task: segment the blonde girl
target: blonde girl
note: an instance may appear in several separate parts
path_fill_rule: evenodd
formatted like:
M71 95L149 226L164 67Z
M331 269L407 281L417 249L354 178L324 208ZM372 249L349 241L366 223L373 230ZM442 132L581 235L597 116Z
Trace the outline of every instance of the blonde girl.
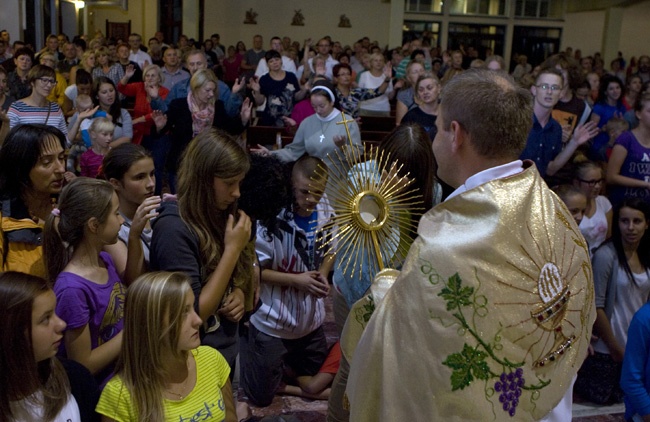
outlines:
M203 414L202 421L209 413L215 421L236 421L229 376L230 368L222 355L214 349L207 346L200 346L199 330L202 321L194 308L195 297L190 286L190 278L183 273L158 272L143 275L130 286L127 295L125 309L124 338L120 358L116 367L116 376L111 379L104 389L97 408L104 421L167 421L190 420Z
M103 117L95 117L87 130L91 141L91 147L81 155L80 160L81 175L87 177L96 178L99 174L101 166L104 156L108 154L113 137L115 126L110 119Z

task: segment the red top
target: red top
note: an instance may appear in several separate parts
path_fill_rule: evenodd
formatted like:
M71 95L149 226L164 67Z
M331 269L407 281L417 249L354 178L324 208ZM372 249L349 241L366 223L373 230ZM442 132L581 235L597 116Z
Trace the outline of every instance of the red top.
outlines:
M325 361L319 371L319 373L325 373L336 374L340 365L341 355L340 342L337 341L332 347Z
M123 94L130 97L135 97L135 103L132 116L135 119L145 115L146 122L136 123L133 124L133 143L140 144L144 136L149 134L154 123L151 117L152 109L149 101L147 98L147 93L142 82L131 83L124 85L120 82L117 86L118 91ZM160 86L158 90L158 94L161 99L165 100L169 92L167 88Z

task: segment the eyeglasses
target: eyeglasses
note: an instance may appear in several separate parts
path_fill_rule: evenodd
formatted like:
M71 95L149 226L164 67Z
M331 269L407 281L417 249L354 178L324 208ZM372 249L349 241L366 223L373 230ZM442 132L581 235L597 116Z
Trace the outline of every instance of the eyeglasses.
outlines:
M45 78L38 78L42 83L47 85L48 84L53 86L57 84L57 82L55 79Z
M592 187L598 184L600 184L604 182L604 179L586 180L578 178L579 181L588 185Z
M549 90L553 92L559 91L563 88L562 87L558 85L540 84L541 85L536 85L536 87L544 91L549 91Z

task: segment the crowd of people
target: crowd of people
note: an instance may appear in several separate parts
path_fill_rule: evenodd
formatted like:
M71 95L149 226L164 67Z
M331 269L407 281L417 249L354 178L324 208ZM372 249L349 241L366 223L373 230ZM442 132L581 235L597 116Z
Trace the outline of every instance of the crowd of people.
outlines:
M419 380L379 406L376 399L397 377L422 376L433 361L457 370L445 357L411 358L373 374L386 355L395 360L411 333L413 326L400 333L417 309L407 303L422 275L447 279L458 262L446 259L446 246L479 259L459 241L490 244L490 239L469 240L472 235L503 237L495 219L545 220L547 226L526 229L533 243L545 232L553 239L572 235L573 257L555 266L572 288L561 303L583 312L579 323L562 313L564 333L575 331L571 356L576 371L552 371L539 377L562 376L568 389L538 395L539 408L508 398L510 417L520 408L538 420L550 413L564 416L573 384L578 395L597 404L626 400L628 415L650 416L650 390L645 368L650 364L647 305L650 286L650 57L626 60L620 54L607 71L599 54L587 57L571 48L533 64L517 53L509 66L501 56L469 47L446 52L431 44L425 35L388 50L364 37L348 47L326 35L317 41L272 37L266 51L262 35L254 36L251 50L241 41L225 47L217 33L200 43L182 35L174 45L158 31L144 47L141 35L131 33L126 40L49 35L40 52L0 31L0 308L5 310L0 353L0 420L186 420L209 416L216 420L248 420L252 411L236 394L240 386L251 404L268 407L277 393L329 400L328 420L400 420L404 415L435 414L445 418L452 408L470 419L479 413L447 403L446 411L425 397L450 394L443 382L413 391ZM340 255L354 249L340 234L329 197L341 170L357 183L361 173L378 180L395 171L415 181L411 186L428 211L417 232L396 228L395 239L433 263L418 270L403 256L404 269L368 326L369 313L353 342L349 334L375 278L364 262L360 273L348 274ZM388 161L344 163L343 150L364 151L364 117L388 118L395 127L377 146ZM537 359L533 368L508 366L519 353L498 361L493 339L481 338L476 347L527 380L559 349L537 350L533 343L521 361ZM244 136L250 125L272 127L293 137L289 145L260 145ZM486 185L487 201L505 212L495 217L475 215L471 188ZM342 343L328 344L323 328L327 296L333 299L335 321ZM505 252L485 245L487 265L511 264ZM512 186L512 202L531 213L514 213L499 193L501 181ZM449 317L447 310L429 309L435 334L453 337L437 324ZM470 283L471 274L464 270L456 282ZM417 227L416 213L399 216ZM546 221L548 215L562 220L562 226ZM476 329L463 319L461 332Z

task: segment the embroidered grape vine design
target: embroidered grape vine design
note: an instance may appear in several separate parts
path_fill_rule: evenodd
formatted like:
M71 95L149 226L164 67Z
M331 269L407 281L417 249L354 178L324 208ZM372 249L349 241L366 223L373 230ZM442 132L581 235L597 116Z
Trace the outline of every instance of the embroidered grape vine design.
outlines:
M500 406L511 417L515 415L523 390L533 391L540 390L550 384L550 381L538 380L537 384L526 385L523 375L523 367L526 362L512 362L506 358L498 356L499 344L498 334L492 342L483 339L469 322L464 313L464 308L468 308L480 316L486 316L487 300L485 296L477 295L474 286L464 286L458 273L454 274L445 281L432 266L426 264L421 267L421 271L428 276L431 284L436 285L441 282L445 284L438 295L446 301L446 309L460 325L463 332L468 333L477 343L473 346L465 342L461 351L449 355L442 363L453 370L450 379L452 391L461 390L469 386L475 379L487 381L491 379L496 379L493 385L494 392L498 393ZM496 372L491 369L489 362L500 366L501 370Z

